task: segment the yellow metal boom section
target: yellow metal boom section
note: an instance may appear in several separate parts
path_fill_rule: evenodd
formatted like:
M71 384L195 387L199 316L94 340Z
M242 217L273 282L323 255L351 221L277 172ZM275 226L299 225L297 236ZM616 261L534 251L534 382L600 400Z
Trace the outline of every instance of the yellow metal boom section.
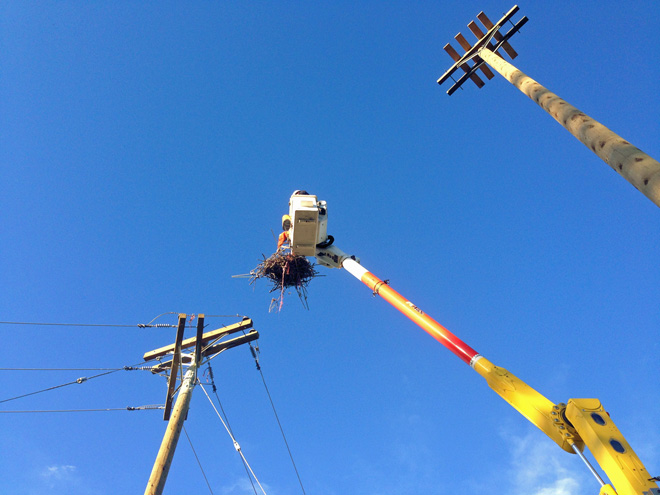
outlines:
M611 482L616 488L618 495L649 495L658 493L657 483L649 480L650 476L639 458L630 446L602 406L598 399L570 399L566 411L566 416L589 449L600 466L607 474Z
M570 399L567 404L555 404L507 370L496 366L481 355L473 364L473 368L484 378L493 390L567 452L574 453L573 445L582 452L586 444L600 466L606 473L616 490L609 483L601 486L600 495L660 495L657 484L649 479L649 474L640 460L597 399Z
M532 423L540 429L563 449L570 453L575 453L570 445L575 444L583 451L584 445L580 438L575 436L571 428L567 426L562 418L562 410L566 404L555 404L507 370L496 366L486 358L480 357L473 365L474 369L485 379L490 387Z

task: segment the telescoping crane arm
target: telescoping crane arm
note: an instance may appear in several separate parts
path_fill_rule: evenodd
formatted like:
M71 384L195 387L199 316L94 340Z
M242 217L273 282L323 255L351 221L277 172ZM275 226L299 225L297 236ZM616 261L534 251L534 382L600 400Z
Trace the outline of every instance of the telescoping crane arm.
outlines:
M360 264L359 259L348 255L332 244L334 239L327 235L327 205L304 191L297 191L291 196L289 214L292 223L289 232L290 243L293 254L316 257L319 264L332 268L343 268L388 302L443 345L483 377L493 390L567 452L579 454L601 485L599 495L660 495L658 485L650 480L650 476L640 460L597 399L571 399L566 403L554 403L505 369L495 365L383 281ZM586 444L612 484L606 484L582 454Z

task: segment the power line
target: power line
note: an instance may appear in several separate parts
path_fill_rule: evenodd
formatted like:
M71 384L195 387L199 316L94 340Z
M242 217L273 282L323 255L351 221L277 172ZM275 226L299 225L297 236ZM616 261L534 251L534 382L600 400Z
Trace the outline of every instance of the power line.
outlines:
M81 377L73 381L51 387L33 392L2 400L0 400L0 403L8 402L14 400L38 394L44 392L64 387L70 385L77 384L81 384L87 381L98 377L103 376L114 373L118 371L131 370L137 370L150 369L150 367L131 365L133 366L125 366L121 368L113 369L109 371L88 377Z
M175 328L178 326L174 324L154 324L153 322L164 315L179 314L175 312L165 312L152 319L148 324L103 324L81 323L68 323L46 322L3 321L0 321L0 325L19 325L42 326L57 326L80 327L104 327L127 328ZM247 316L238 314L232 315L206 315L207 318L247 318ZM194 328L194 326L186 326L186 328Z
M38 322L20 322L4 321L0 321L0 324L7 325L23 325L46 326L62 326L85 327L120 327L133 328L139 325L103 324L97 324L75 323L60 323Z
M250 342L250 349L255 361L257 369L259 372L272 408L280 430L290 458L295 472L304 495L306 493L299 473L296 465L282 426L273 401L265 380L256 352Z
M81 384L91 379L110 374L114 373L120 370L107 371L109 372L102 373L89 377L81 377L73 381L51 387L33 392L2 400L0 400L0 403L2 403L38 394L44 392L64 387L69 385L76 384Z
M6 321L0 321L0 325L14 325L37 326L52 326L75 327L104 327L127 328L176 328L177 324L154 324L150 323L146 324L102 324L80 323L67 323L45 322L28 322ZM213 315L216 317L240 317L240 315ZM197 328L193 325L186 325L186 328Z
M96 412L119 411L155 410L165 409L163 405L147 405L145 406L129 406L122 408L85 409L76 409L54 410L22 410L0 411L0 414L34 413L61 413L84 412Z
M151 371L154 367L146 366L137 367L131 366L132 367L126 366L121 368L0 368L0 371L110 371L133 370L146 370Z
M200 387L204 392L216 413L226 430L233 442L235 448L249 469L251 473L261 490L264 495L267 495L263 487L259 481L244 455L239 444L229 430L227 426L212 400L201 383L202 382L198 382Z
M184 425L183 426L183 430L188 441L202 473L210 492L213 495L213 491L206 475L200 461L195 449Z
M208 363L209 376L212 388L218 402L220 408L224 417L229 433L233 436L233 431L219 396L217 392L217 388L214 379L213 371L210 364L210 359ZM254 494L257 495L257 491L249 471L246 463L242 456L241 457L242 461L249 481L250 481Z

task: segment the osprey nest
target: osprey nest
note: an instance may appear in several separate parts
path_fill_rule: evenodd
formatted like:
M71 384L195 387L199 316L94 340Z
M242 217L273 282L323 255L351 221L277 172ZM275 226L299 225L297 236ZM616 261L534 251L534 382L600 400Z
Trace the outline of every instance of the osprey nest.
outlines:
M257 280L263 278L268 279L272 286L269 292L280 291L279 298L273 298L270 309L272 310L276 308L281 309L285 291L290 288L294 288L303 304L307 309L307 287L311 280L319 275L315 269L314 264L309 262L304 256L296 256L290 253L286 253L279 251L268 258L262 255L264 259L257 267L250 272L250 284L252 284Z

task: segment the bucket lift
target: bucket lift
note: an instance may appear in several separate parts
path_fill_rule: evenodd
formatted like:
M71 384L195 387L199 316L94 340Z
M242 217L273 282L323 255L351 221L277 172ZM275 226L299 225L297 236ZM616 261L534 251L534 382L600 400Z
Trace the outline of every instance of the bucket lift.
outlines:
M319 264L332 268L342 268L369 287L375 295L379 295L446 347L483 377L494 391L556 443L566 452L578 454L601 485L599 495L660 495L657 478L651 478L641 461L616 426L598 399L569 399L567 403L554 403L505 369L495 365L407 299L390 287L388 282L380 279L361 265L359 259L342 251L333 244L334 239L327 235L327 204L304 191L297 191L290 197L289 206L291 251L295 255L315 257ZM610 484L604 481L582 453L586 445L609 478Z

